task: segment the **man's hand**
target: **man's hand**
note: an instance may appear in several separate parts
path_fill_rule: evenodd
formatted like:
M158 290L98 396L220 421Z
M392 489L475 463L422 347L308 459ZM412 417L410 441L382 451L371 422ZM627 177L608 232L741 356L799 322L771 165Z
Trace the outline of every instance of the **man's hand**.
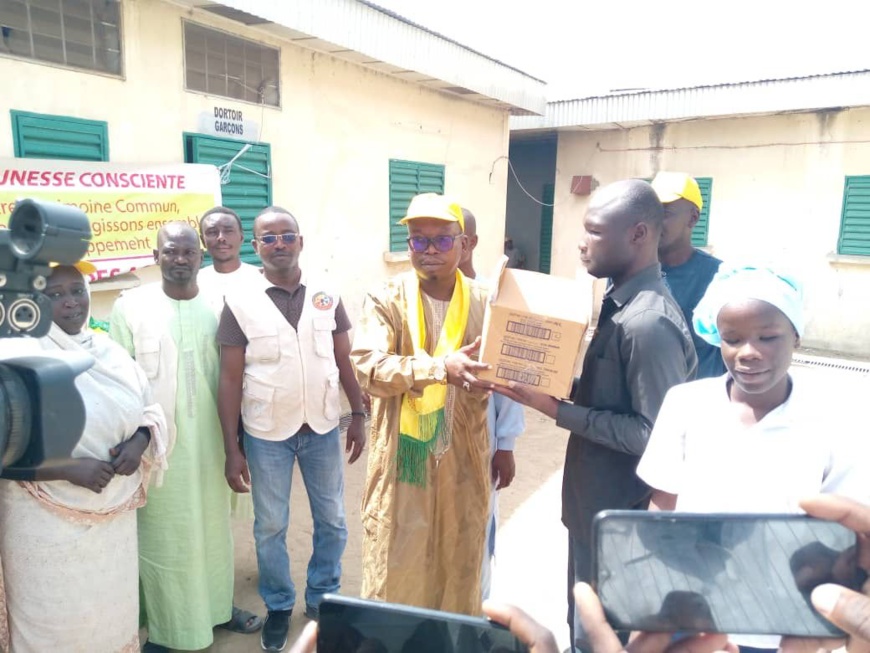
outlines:
M231 453L227 454L225 465L225 477L229 486L234 492L241 493L246 493L250 491L250 475L245 456L240 449L236 449Z
M137 430L129 439L110 449L109 453L112 457L112 466L116 474L128 476L133 474L139 467L141 461L141 457L147 448L149 441L145 435Z
M588 584L578 583L574 588L574 595L581 622L593 653L712 653L716 651L726 651L730 653L738 653L737 646L728 642L726 634L706 634L691 636L673 641L673 635L668 633L638 633L625 648L607 621L602 607L596 594Z
M488 382L479 380L476 376L478 372L490 369L490 365L476 361L471 358L480 348L481 338L477 337L474 342L445 357L444 362L447 375L447 382L468 391L474 389L488 393L492 388L492 384Z
M90 458L77 458L71 460L64 468L62 476L69 482L92 491L99 495L112 479L115 473L113 466L107 462Z
M533 390L528 386L514 382L509 382L508 386L496 385L492 385L492 390L513 400L519 403L532 408L554 419L557 417L557 412L560 401L552 396Z
M363 451L366 443L365 426L365 420L363 416L359 415L353 415L346 434L346 453L351 453L347 463L352 464L359 458Z
M866 653L870 649L870 581L867 580L859 593L836 584L822 584L812 591L811 598L813 605L822 615L849 635L848 640L783 638L780 649L785 653L815 652L820 649L834 650L844 645L849 653ZM833 495L819 495L813 498L802 501L800 505L810 516L838 522L856 532L858 538L857 565L865 571L870 573L870 506Z
M530 653L560 653L554 635L525 612L515 606L485 601L483 605L483 611L491 620L505 626L518 639L529 648Z
M507 488L512 482L514 478L516 469L513 451L505 450L498 450L494 453L491 465L492 475L493 482L497 481L496 490Z

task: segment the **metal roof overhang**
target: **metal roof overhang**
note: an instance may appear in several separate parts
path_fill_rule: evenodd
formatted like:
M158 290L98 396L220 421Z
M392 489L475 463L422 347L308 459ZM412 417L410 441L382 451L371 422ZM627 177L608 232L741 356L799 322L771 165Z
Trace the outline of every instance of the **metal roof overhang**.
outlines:
M547 108L544 82L363 0L169 0L176 4L222 16L282 40L363 66L394 77L519 115L542 115Z
M854 71L796 78L727 84L667 90L657 90L623 93L548 103L544 116L512 117L510 123L512 133L519 134L542 130L607 130L648 125L660 122L782 113L862 106L870 106L870 71Z

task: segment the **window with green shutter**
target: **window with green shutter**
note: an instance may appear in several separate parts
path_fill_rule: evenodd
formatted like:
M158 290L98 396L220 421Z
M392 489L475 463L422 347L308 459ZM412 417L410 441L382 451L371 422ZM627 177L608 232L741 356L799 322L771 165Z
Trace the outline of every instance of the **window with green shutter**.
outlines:
M257 214L265 208L272 205L271 160L270 144L260 143L251 143L249 149L235 160L229 174L229 181L221 186L223 205L234 210L241 218L244 231L244 242L240 252L243 261L254 264L259 264L259 259L254 251L250 241L253 236L253 222ZM202 163L220 166L228 162L236 156L246 143L238 140L217 138L198 134L184 134L185 163Z
M870 256L870 176L848 176L845 180L843 203L837 253L843 255Z
M391 159L389 163L389 243L391 252L407 251L407 229L398 223L405 215L411 200L417 194L427 192L444 193L445 166L441 165Z
M703 202L702 208L700 212L700 216L698 221L692 232L692 245L696 247L703 247L708 245L708 230L709 222L712 187L713 182L712 178L698 177L695 179L699 186Z
M63 116L40 114L11 110L14 156L20 158L35 158L92 161L109 161L108 129L106 121L87 120Z

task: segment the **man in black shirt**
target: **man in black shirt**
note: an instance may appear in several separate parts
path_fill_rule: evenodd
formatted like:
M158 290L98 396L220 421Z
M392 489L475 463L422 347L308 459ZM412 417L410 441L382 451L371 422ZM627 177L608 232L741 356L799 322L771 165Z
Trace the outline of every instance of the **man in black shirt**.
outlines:
M553 417L558 425L571 431L564 470L562 520L569 532L568 597L571 640L576 650L590 651L575 610L572 589L577 581L591 581L591 529L593 516L604 509L646 509L651 490L634 473L668 388L694 378L698 360L684 316L663 282L658 257L658 244L662 229L664 208L650 185L642 180L627 180L603 186L591 198L583 224L584 234L579 247L583 264L592 276L611 279L601 309L597 329L585 356L582 372L569 404L517 384L495 390Z

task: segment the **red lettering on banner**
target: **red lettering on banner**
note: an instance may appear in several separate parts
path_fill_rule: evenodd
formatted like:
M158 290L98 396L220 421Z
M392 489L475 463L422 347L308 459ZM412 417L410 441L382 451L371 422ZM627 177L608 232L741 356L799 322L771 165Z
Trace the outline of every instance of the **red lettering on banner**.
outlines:
M114 173L92 172L84 172L79 175L79 182L84 186L98 188L124 188L186 190L185 175L172 174Z
M63 187L74 187L78 185L87 188L119 188L183 190L187 190L186 176L182 174L170 174L98 172L88 171L77 173L70 171L0 169L0 186Z
M90 274L91 280L98 280L107 279L112 277L121 273L121 270L118 268L113 268L111 269L99 269L94 273ZM133 267L130 271L135 270Z

